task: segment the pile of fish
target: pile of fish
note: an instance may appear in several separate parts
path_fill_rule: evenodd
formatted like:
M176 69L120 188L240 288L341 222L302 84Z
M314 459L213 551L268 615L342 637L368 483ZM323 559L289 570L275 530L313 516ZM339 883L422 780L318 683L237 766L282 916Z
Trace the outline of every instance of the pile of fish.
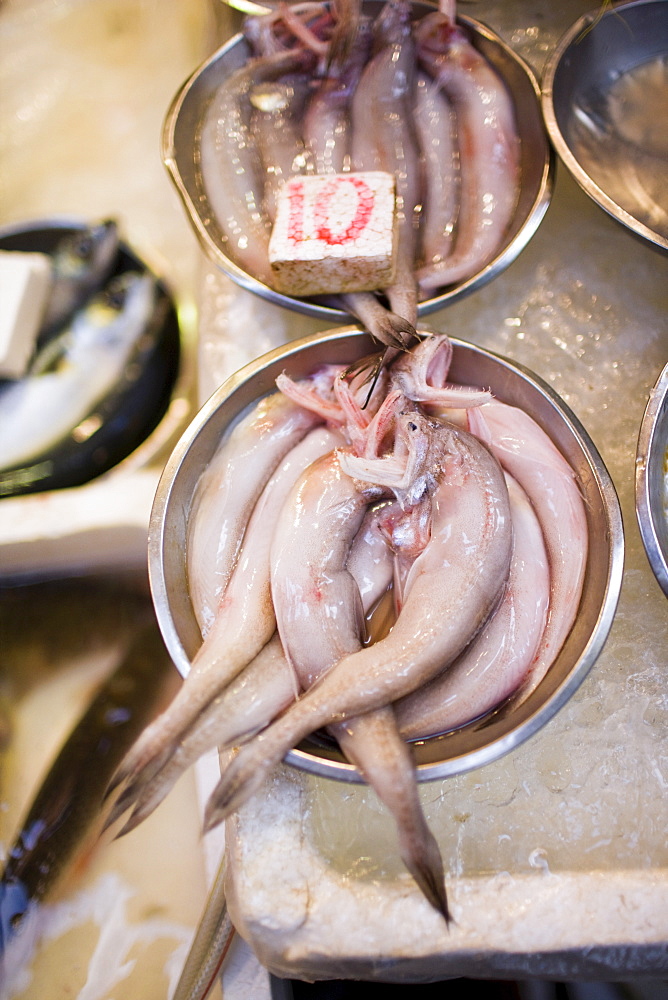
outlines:
M48 254L51 265L51 287L32 356L24 374L20 378L0 380L0 496L78 485L109 469L133 450L150 433L166 410L179 365L179 337L171 302L157 279L128 255L120 242L117 224L112 220L79 229L64 229Z
M297 174L339 174L351 171L382 171L395 176L399 242L394 283L388 289L344 294L336 303L358 318L374 337L391 346L405 346L414 332L419 299L476 275L497 253L518 201L520 147L512 99L495 70L473 45L464 28L456 23L454 0L442 0L440 8L413 22L409 0L388 0L374 21L362 15L360 0L341 0L331 6L305 2L250 21L246 29L252 57L222 84L205 113L198 151L203 186L217 221L228 256L250 275L271 286L272 279L268 253L279 185Z
M242 745L212 795L204 820L212 828L257 789L287 752L309 734L326 727L396 818L402 858L429 901L449 919L441 857L421 810L408 740L452 730L489 712L521 688L524 694L536 687L559 652L577 614L587 555L587 517L574 473L544 431L525 412L493 398L489 391L447 381L453 348L446 335L426 336L379 371L370 389L364 367L325 366L295 382L286 373L277 378L278 391L263 398L228 433L199 480L189 515L187 554L190 595L204 640L174 701L142 734L117 772L111 788L118 793L109 822L132 810L121 832L133 830L162 800L181 773L209 749ZM381 621L389 599L394 605L389 621Z

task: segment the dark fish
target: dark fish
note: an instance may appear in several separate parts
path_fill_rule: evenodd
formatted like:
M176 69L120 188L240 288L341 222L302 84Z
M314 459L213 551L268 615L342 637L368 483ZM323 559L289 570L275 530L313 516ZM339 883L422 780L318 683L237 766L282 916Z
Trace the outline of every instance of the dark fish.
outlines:
M114 269L119 249L119 237L117 223L111 219L73 232L69 232L61 238L50 254L52 262L52 286L40 332L40 341L47 339L70 319L105 282Z
M91 840L97 837L103 820L105 790L114 771L140 732L166 704L175 691L169 682L177 677L155 623L151 622L135 635L121 664L101 687L67 739L45 778L23 822L19 833L9 853L0 884L0 958L13 937L18 934L29 909L46 897Z

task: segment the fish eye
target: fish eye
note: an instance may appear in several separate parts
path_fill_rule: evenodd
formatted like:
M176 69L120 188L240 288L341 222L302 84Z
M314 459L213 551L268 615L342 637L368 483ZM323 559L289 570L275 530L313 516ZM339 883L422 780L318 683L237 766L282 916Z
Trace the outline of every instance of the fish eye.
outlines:
M74 243L74 251L75 255L83 260L87 260L91 256L93 248L93 241L89 234L84 234Z
M106 299L106 305L110 308L116 311L121 311L124 305L127 295L127 291L126 286L120 283L110 287L105 297Z

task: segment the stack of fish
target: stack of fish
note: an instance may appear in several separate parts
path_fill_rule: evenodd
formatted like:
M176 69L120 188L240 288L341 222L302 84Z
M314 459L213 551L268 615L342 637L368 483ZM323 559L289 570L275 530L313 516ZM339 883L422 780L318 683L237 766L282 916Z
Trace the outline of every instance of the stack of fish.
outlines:
M538 684L563 645L579 606L587 552L587 518L573 471L541 428L524 412L492 398L487 390L448 383L452 345L445 335L427 337L382 370L370 391L364 373L327 365L300 382L279 376L278 392L262 399L231 431L201 477L191 507L187 549L190 592L204 640L184 684L168 709L142 734L117 773L112 788L121 789L109 822L133 809L122 831L130 831L154 809L184 770L209 748L244 745L226 770L208 805L205 824L214 826L254 791L286 753L307 735L325 726L396 817L402 858L431 903L448 919L441 858L420 808L411 756L403 738L420 738L460 726L493 709L521 688L524 694ZM394 607L391 628L379 629L372 613L391 590Z
M373 22L362 15L360 0L340 0L332 6L306 2L253 20L245 30L254 56L223 83L205 113L196 153L203 187L215 215L226 252L244 271L268 285L275 283L268 249L282 185L297 176L336 175L382 171L395 179L395 219L399 237L393 280L378 297L373 291L346 291L337 304L360 319L372 336L391 346L405 346L414 332L419 298L473 276L488 264L500 247L518 199L520 150L513 103L504 83L456 22L454 0L442 0L441 9L412 22L410 0L388 0Z

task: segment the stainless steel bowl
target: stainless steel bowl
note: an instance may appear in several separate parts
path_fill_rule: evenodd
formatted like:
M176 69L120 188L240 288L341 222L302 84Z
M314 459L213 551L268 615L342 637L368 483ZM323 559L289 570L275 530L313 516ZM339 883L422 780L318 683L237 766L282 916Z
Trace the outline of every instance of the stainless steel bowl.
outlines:
M541 684L524 702L504 708L484 719L446 735L427 739L414 744L420 780L442 778L485 764L506 753L540 729L573 694L599 655L611 625L621 585L623 557L623 534L620 510L614 487L598 453L581 425L551 388L522 366L470 344L455 339L452 378L466 384L484 384L504 401L524 408L546 431L576 471L585 502L591 538L580 614L561 652ZM275 379L282 370L294 377L304 376L321 363L349 363L373 351L372 339L354 328L343 328L291 343L245 366L216 391L190 424L167 463L157 491L149 529L149 576L155 608L165 642L179 671L185 676L202 640L190 601L185 566L186 529L195 485L230 424L247 406L275 388ZM360 781L357 771L345 762L337 749L311 738L289 753L287 761L312 773L349 781Z
M637 447L635 489L637 519L645 551L656 578L664 593L668 596L668 365L667 363L650 394L641 425Z
M595 9L577 20L561 39L546 66L543 77L542 94L543 112L548 132L561 159L582 189L604 210L635 233L662 249L668 249L668 134L665 109L668 96L668 0L634 0Z
M187 215L204 250L213 263L239 285L269 301L292 310L337 324L351 320L347 313L313 299L292 297L278 293L238 267L227 255L215 223L215 217L204 190L198 166L198 139L204 112L221 83L247 60L250 50L242 35L237 35L210 57L186 82L175 98L167 114L162 134L162 158L182 199ZM420 304L419 315L424 316L476 290L504 270L518 255L535 233L549 205L553 179L553 156L540 111L540 87L531 69L495 34L485 26L461 15L457 20L469 30L474 44L504 79L514 100L521 143L521 189L513 221L495 257L478 273ZM413 4L416 17L434 10L433 5L417 2ZM364 9L372 14L382 9L380 0L365 0Z

